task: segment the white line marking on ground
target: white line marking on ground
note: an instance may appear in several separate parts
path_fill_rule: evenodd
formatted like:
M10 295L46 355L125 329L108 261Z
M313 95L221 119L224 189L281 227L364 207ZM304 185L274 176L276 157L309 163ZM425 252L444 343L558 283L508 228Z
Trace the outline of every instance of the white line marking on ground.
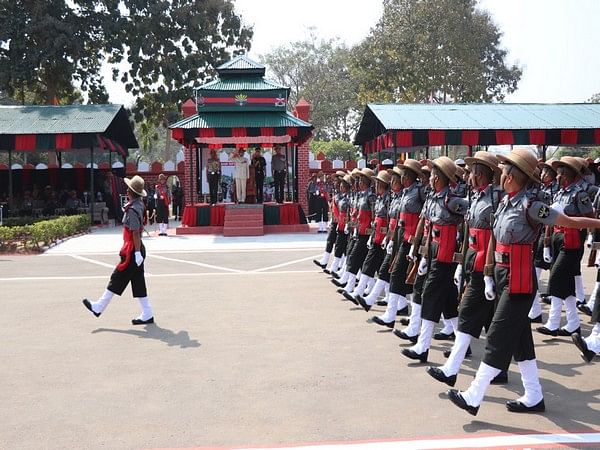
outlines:
M253 270L251 272L257 273L258 272L263 272L271 269L283 267L305 261L314 259L322 255L312 255L312 256L287 262L276 265L266 267Z
M75 259L83 261L102 266L103 267L107 267L113 269L115 268L115 264L110 264L95 260L78 255L67 255Z
M502 448L518 449L539 448L554 448L558 445L587 445L600 443L600 433L560 433L554 434L501 435L480 437L456 438L442 438L420 439L399 441L395 440L372 442L356 442L303 445L284 447L269 446L259 447L199 447L195 449L211 449L262 450L266 449L273 450L338 450L342 449L361 450L418 450L461 449L479 449Z
M246 272L241 270L228 268L226 267L211 265L209 264L192 261L174 258L170 258L153 254L148 256L153 258L176 262L193 265L208 268L212 268L214 269L227 271L237 273Z
M240 272L208 272L186 273L147 274L145 275L149 278L194 277L217 276L252 275L270 275L319 273L314 270L297 270L295 271L283 271L261 272L246 271ZM97 279L107 279L106 275L100 276L64 276L22 277L6 277L0 278L0 282L5 281L53 281Z
M288 252L292 251L309 252L307 251L313 252L316 248L307 248L290 247L286 248L266 249L253 249L231 248L210 249L204 250L153 250L149 256L159 254L182 254L227 253L251 253L274 252ZM114 251L99 252L97 251L82 251L77 254L94 255L113 255L117 253ZM59 253L61 252L55 252L51 253L44 253L36 256L45 257L66 256L70 256L73 254L69 252Z

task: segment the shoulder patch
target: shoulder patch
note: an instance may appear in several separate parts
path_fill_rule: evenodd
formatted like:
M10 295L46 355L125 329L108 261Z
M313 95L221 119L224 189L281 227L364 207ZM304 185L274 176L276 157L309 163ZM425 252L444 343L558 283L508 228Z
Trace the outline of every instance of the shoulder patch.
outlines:
M590 202L590 198L587 194L581 197L584 197L582 198L581 199L581 203L584 205L588 204Z
M538 217L541 219L547 218L549 215L549 207L546 205L541 205L538 211Z

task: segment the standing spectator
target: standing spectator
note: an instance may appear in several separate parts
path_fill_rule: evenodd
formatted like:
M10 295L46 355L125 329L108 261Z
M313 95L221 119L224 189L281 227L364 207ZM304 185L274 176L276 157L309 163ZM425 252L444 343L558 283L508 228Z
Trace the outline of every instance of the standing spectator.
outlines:
M326 223L329 219L328 197L326 181L324 173L320 171L317 177L316 183L315 215L316 213L315 221L319 223L319 233L327 233Z
M161 173L158 178L158 183L155 188L156 210L156 221L159 225L159 236L167 236L170 199L169 192L166 185L167 177Z
M144 205L142 200L147 194L144 188L144 180L136 174L132 179L124 178L125 183L128 187L128 202L124 208L123 226L124 230L124 241L119 254L121 261L116 267L112 274L108 285L101 297L95 302L91 302L87 299L83 300L83 305L97 317L102 314L115 294L120 296L130 282L131 284L133 297L138 299L142 311L140 315L130 322L134 325L142 325L154 323L153 312L148 298L143 265L146 255L146 251L141 239L143 230Z
M215 149L210 149L210 156L207 162L207 177L209 186L210 198L210 204L215 205L218 201L218 191L219 183L221 176L221 163L218 157Z
M259 147L256 147L252 157L252 166L254 167L256 191L256 199L257 203L263 203L264 197L264 182L265 176L266 160L262 155Z
M286 157L281 152L281 147L282 146L278 145L274 147L275 153L272 157L271 165L275 184L275 198L277 203L282 204L284 201L284 188L286 176L287 168Z
M249 166L248 161L244 154L245 150L242 148L240 148L237 154L231 157L231 161L233 161L235 165L234 172L234 176L236 188L236 197L237 203L244 203L246 198L246 184L249 177Z
M180 185L180 183L178 179L173 186L171 196L172 194L173 208L173 215L175 216L176 220L181 221L183 202L183 191Z

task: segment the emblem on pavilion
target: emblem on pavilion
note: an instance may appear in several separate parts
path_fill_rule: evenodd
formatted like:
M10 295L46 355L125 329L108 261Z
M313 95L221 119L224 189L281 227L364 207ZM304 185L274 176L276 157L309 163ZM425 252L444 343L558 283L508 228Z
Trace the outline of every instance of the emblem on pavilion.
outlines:
M275 106L282 107L284 107L286 103L286 101L284 97L280 94L279 95L275 100Z
M198 95L196 99L197 106L200 107L204 106L205 104L205 99L202 95Z
M239 94L235 96L235 100L240 106L244 106L247 102L248 98L248 96L244 94Z

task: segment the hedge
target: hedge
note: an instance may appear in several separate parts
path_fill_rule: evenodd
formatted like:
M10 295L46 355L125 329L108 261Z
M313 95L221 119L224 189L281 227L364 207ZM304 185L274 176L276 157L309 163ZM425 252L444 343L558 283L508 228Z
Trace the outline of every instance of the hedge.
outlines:
M85 215L64 216L49 220L44 220L31 224L11 227L7 226L0 227L0 252L14 252L19 250L30 251L41 251L43 247L51 245L62 239L88 230L90 225L89 215Z

